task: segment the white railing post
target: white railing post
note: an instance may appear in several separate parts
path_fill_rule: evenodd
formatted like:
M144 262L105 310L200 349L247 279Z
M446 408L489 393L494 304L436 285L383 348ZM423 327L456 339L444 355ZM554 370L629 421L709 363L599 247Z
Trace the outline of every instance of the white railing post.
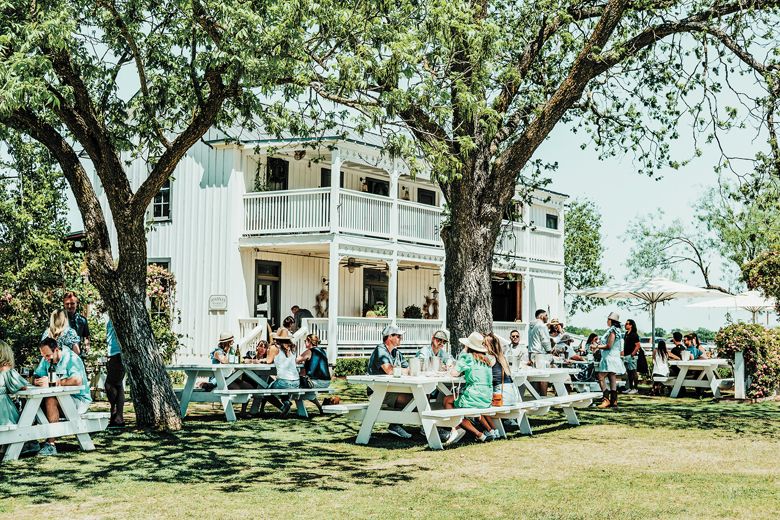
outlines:
M389 270L388 287L388 308L387 306L388 317L392 323L395 323L397 318L397 299L398 277L398 261L394 250L392 259L388 263Z
M341 168L342 162L339 148L335 147L331 153L330 202L330 233L335 235L338 231L340 224L338 214L340 203L339 197L340 193L340 186Z
M439 318L443 324L443 328L447 328L447 314L446 310L447 308L445 278L445 264L443 263L439 266L440 272L440 277L438 291L439 289Z
M399 227L399 217L398 194L398 185L399 171L397 167L397 161L393 159L392 171L390 173L389 192L391 203L390 235L393 242L397 242L398 231Z
M735 353L734 368L734 383L735 399L746 399L746 385L744 356L743 352L740 351Z
M335 364L338 353L338 325L339 291L339 243L335 235L330 242L329 251L329 290L328 313L328 347L327 349L328 359L331 364Z

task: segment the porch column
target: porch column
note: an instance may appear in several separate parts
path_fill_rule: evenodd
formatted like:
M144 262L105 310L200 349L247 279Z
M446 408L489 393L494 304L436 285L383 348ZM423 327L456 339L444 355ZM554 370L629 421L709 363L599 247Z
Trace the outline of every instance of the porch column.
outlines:
M392 242L397 242L399 226L398 190L398 182L400 174L399 169L397 166L397 161L393 158L392 165L392 171L390 172L389 191L391 202L390 236Z
M329 285L328 316L328 346L327 351L328 359L330 364L335 364L338 352L338 321L337 323L339 304L339 245L335 236L329 244L329 273L328 277Z
M531 204L523 204L523 221L525 225L524 235L525 263L525 267L523 275L522 298L523 307L521 310L521 321L528 327L532 318L534 310L530 308L531 303L530 296L530 285L531 281L530 274L531 231Z
M330 233L335 235L338 231L339 227L339 220L338 216L340 185L341 169L342 162L340 154L340 149L336 146L331 153L330 194L330 207L329 211L330 219Z
M440 279L438 288L439 294L439 318L443 324L443 328L447 328L446 296L445 281L445 268L444 264L439 265L440 271Z
M388 285L388 297L387 308L388 316L395 325L397 317L397 298L398 276L398 260L394 251L393 258L388 263L389 270Z

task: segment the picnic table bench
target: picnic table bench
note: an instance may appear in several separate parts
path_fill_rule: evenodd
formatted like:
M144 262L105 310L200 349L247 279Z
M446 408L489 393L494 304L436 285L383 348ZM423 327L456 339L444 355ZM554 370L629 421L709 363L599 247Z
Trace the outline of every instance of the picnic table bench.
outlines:
M89 434L105 430L108 425L110 413L88 412L79 415L73 395L81 392L81 387L73 386L59 386L55 387L30 387L13 394L24 399L24 405L18 423L14 425L0 426L0 445L7 445L3 461L17 460L26 441L75 435L81 448L86 451L95 450L94 445ZM42 408L43 400L48 397L56 397L65 419L55 423L49 423Z
M200 402L221 403L227 420L234 423L237 419L232 405L247 403L252 396L260 397L275 395L287 395L296 396L297 412L299 416L308 417L303 401L302 395L306 393L329 393L331 389L306 389L302 388L284 389L269 389L271 375L275 372L275 366L267 364L246 363L216 364L182 364L166 366L166 371L184 371L186 379L184 388L177 390L176 394L180 401L180 409L182 417L186 416L188 408L190 402ZM255 389L231 389L227 387L243 375L245 375L259 386ZM214 377L216 386L213 390L208 391L195 387L196 381L200 377ZM250 412L257 413L260 406L259 399L254 399Z

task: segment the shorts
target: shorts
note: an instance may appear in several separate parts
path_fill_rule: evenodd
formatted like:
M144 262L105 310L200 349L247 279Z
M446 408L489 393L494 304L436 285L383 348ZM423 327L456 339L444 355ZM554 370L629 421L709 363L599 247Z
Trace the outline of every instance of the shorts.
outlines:
M105 384L112 386L121 386L125 376L125 370L122 362L121 353L108 357L106 365L107 372L106 377Z
M329 380L321 380L311 379L313 388L318 389L322 389L329 388L331 381ZM313 400L317 399L318 394L314 392L304 394L303 399L309 400Z
M622 357L626 370L633 371L637 370L637 357L635 356L624 356Z

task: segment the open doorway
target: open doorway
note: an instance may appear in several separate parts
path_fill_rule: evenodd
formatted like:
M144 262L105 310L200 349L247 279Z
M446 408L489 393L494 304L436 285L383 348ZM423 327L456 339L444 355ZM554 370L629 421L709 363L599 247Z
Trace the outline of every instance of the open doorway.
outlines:
M494 279L492 282L492 313L494 321L512 322L520 320L522 315L522 278L516 279Z

